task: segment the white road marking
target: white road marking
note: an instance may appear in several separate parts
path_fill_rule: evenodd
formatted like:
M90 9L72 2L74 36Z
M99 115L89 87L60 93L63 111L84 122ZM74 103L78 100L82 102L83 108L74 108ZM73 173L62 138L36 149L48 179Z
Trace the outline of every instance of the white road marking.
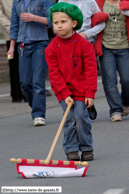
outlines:
M0 98L5 97L7 97L11 95L8 93L6 94L2 94L1 93ZM96 81L99 83L101 83L103 81L100 79ZM51 87L46 87L47 90L51 90Z
M108 190L102 194L121 194L126 190L124 189L111 189L109 190Z
M0 98L5 97L7 97L11 95L8 93L6 94L2 94L1 93ZM49 90L52 88L50 87L45 88L48 90Z
M4 94L0 95L0 97L7 97L11 95L9 94Z

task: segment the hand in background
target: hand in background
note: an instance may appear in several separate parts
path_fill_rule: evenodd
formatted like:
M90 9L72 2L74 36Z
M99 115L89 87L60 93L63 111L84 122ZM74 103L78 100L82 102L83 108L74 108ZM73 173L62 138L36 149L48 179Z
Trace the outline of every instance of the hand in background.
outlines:
M8 60L13 59L14 55L14 48L10 47L9 51L7 53L7 58Z
M34 17L35 15L28 13L21 13L20 15L21 19L25 22L30 22L34 21Z
M82 31L79 35L86 39L87 39L87 35L83 32Z

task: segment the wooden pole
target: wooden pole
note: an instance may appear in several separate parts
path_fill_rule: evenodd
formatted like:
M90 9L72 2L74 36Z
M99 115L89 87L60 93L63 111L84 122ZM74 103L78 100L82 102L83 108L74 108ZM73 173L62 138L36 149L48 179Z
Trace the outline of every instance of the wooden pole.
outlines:
M78 161L74 161L74 165L77 166L75 165L80 165L87 166L88 164L89 163L85 161L85 162ZM19 159L12 158L11 157L10 162L15 163L15 162L20 163L22 162L22 159L18 158ZM27 163L29 164L33 164L35 161L35 159L27 159ZM60 162L57 160L52 160L52 164L55 165L56 165ZM63 165L69 165L70 163L70 161L63 161ZM41 164L45 164L45 160L41 160L43 159L39 160L40 165Z
M72 102L69 102L68 106L63 117L59 127L58 129L55 137L51 147L47 157L45 161L45 164L49 164L49 163L51 159L51 157L57 142L62 129L65 121L69 112L71 107L72 107Z

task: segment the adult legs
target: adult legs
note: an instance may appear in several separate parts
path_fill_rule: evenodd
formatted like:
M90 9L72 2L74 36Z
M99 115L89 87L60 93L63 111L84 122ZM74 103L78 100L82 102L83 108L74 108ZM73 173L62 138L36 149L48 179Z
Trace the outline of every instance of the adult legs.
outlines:
M10 84L11 92L12 102L20 102L22 100L23 96L20 85L19 80L19 60L17 48L18 47L18 43L16 43L15 48L14 54L14 58L10 60L9 59L9 64L10 80ZM7 41L7 50L9 50L10 45L10 41Z
M19 46L19 62L20 80L21 86L23 93L27 99L29 104L32 109L32 118L34 119L39 117L44 118L45 118L46 106L45 86L45 81L47 65L46 63L44 51L47 45L47 42L45 41L40 41L42 42L38 42L30 44L25 44L24 47L23 56L21 56L20 45Z
M129 105L129 49L121 49L117 51L117 69L119 74L121 87L121 97L123 106L128 107Z
M30 107L32 108L33 91L32 90L32 78L33 80L32 75L32 49L31 44L25 44L24 47L23 56L21 55L20 44L18 45L19 59L19 69L20 83L23 94L26 98L28 102Z
M45 54L44 52L47 45L47 42L45 41L43 42L38 42L33 49L32 61L32 65L33 73L32 71L33 76L33 80L32 83L33 83L32 87L33 93L32 110L32 115L33 119L39 117L45 118L46 107L46 103L45 86L45 81L46 77L47 65L45 58Z
M123 112L123 108L121 100L121 97L118 90L117 83L117 67L116 63L117 55L116 50L108 49L107 50L104 46L103 48L103 54L100 58L101 73L102 77L102 81L107 101L110 107L110 115L111 117L117 114L121 115L122 117Z

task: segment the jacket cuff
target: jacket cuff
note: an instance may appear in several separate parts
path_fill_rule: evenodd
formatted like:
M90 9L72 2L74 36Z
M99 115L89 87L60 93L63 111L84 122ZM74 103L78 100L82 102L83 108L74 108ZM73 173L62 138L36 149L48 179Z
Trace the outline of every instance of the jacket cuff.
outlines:
M87 91L85 95L85 98L91 98L95 99L95 91L88 91L90 92Z
M72 92L68 89L66 88L65 90L61 91L61 95L64 100L65 98L72 95Z
M48 17L46 17L48 23L47 28L51 28L52 26L52 24Z
M10 40L14 39L12 40L17 40L17 36L14 36L10 35L9 38Z
M88 29L87 31L85 31L86 36L87 34L87 38L90 38L91 37L91 33Z

